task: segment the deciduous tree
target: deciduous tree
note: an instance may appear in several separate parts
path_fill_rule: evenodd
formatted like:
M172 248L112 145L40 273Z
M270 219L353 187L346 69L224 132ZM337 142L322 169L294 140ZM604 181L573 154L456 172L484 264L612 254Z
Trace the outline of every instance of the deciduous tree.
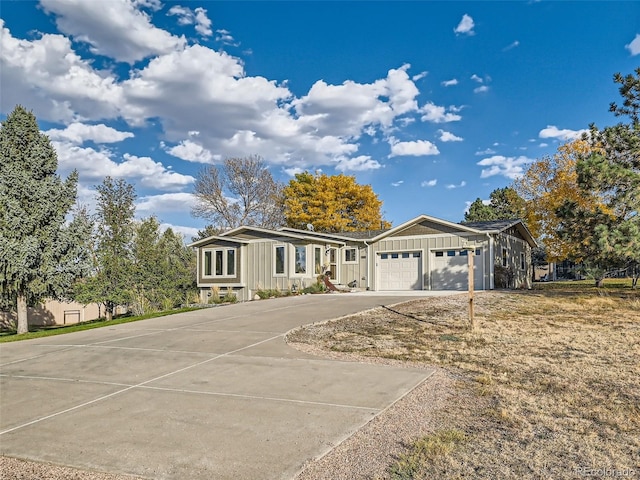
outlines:
M544 157L531 164L523 176L514 183L514 188L525 201L524 219L531 232L545 247L548 261L558 261L572 258L577 259L580 244L560 233L561 218L558 214L558 209L567 202L573 203L582 210L594 212L598 208L604 208L603 197L593 190L584 191L579 188L576 165L580 159L585 158L592 153L593 147L587 140L575 140L559 147L556 154Z
M67 226L65 219L75 203L78 176L74 170L64 182L57 174L57 155L47 136L41 133L34 115L21 106L17 106L2 124L0 131L0 296L4 302L17 308L17 333L24 333L28 331L27 307L46 297L59 298L64 296L74 280L86 266L82 248L82 230L85 226L81 218Z
M115 180L107 176L102 184L96 187L97 197L96 228L93 251L93 274L77 284L74 289L74 299L84 303L100 303L104 305L107 320L111 319L117 305L127 304L131 297L130 285L133 267L132 242L134 234L135 192L134 187L122 179Z
M244 158L227 158L221 166L213 165L203 168L198 174L195 184L196 203L192 210L194 216L204 218L212 222L213 227L226 230L245 225L275 228L283 225L281 193L282 185L275 181L261 157L257 156L251 156Z
M296 175L284 189L284 199L286 223L289 227L303 229L310 224L318 231L328 232L377 230L391 227L390 223L383 219L381 211L382 203L374 192L370 185L361 185L357 183L355 177L342 174L331 176L325 174L304 172Z
M618 73L614 77L614 82L621 84L619 91L624 100L622 106L612 103L609 108L615 115L629 117L629 123L622 123L601 129L591 124L589 135L591 150L589 154L579 159L576 168L580 195L594 194L605 200L604 204L590 210L575 200L565 201L558 213L561 219L560 231L565 238L581 245L577 253L588 263L592 264L602 276L607 268L624 267L636 267L640 261L640 67L634 73L624 76ZM601 278L596 277L597 284ZM635 276L634 286L638 280Z

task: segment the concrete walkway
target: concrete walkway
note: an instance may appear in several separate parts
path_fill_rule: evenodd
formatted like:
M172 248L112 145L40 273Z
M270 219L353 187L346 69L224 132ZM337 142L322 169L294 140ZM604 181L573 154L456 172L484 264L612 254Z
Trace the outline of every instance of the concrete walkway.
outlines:
M154 479L291 479L306 461L323 454L427 378L432 372L425 370L326 360L296 351L284 344L284 333L295 327L409 299L398 297L337 295L304 296L255 302L203 310L71 334L0 345L0 454L113 473L127 473Z

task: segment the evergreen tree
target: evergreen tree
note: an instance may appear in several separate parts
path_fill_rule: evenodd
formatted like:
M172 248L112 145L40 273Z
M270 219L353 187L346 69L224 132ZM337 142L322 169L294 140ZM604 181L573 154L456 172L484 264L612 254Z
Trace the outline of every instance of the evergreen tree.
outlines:
M497 220L508 220L523 218L525 202L512 187L506 187L497 189L491 192L488 204L478 198L470 205L469 209L465 214L464 222L490 221Z
M28 331L27 307L46 297L61 298L65 295L75 277L81 274L86 265L82 250L83 234L86 227L81 218L67 226L64 219L75 203L78 175L74 170L64 182L56 173L58 164L56 153L47 136L41 133L35 115L18 105L2 124L0 131L0 296L2 303L17 307L18 322L16 331L20 334Z
M579 255L585 263L596 271L596 283L599 284L607 269L638 266L640 258L640 67L634 73L623 77L620 73L614 76L614 81L622 85L619 90L624 100L622 107L612 102L610 109L616 116L629 116L629 122L599 129L593 124L590 128L589 139L592 146L591 153L578 161L576 167L579 188L586 194L594 192L604 200L604 204L593 210L586 210L575 202L567 202L558 209L558 214L562 221L560 229L563 236L579 245Z

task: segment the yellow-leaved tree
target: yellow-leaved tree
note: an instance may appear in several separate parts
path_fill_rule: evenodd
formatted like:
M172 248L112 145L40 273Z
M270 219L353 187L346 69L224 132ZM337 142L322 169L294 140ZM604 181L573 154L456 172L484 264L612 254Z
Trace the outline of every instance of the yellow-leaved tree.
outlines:
M342 174L330 176L322 173L311 174L307 171L296 175L283 190L286 225L293 228L305 229L311 224L316 231L332 233L354 231L376 230L390 228L390 223L383 219L381 211L382 202L374 192L370 185L361 185L357 183L355 177Z
M541 241L546 246L546 256L548 261L558 261L571 258L579 260L577 245L562 238L559 232L561 220L556 213L567 201L574 202L582 209L595 212L596 206L605 209L603 197L595 192L586 193L578 187L576 164L578 160L589 157L593 152L594 147L584 140L580 139L565 144L559 147L556 154L542 158L531 164L523 176L514 183L514 189L525 201L525 221L533 236Z

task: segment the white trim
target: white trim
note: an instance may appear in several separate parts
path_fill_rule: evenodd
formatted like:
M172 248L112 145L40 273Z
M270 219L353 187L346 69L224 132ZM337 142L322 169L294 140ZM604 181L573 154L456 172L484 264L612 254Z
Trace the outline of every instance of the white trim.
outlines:
M344 253L344 256L343 265L350 265L357 264L359 259L359 249L356 247L352 247L348 246L350 247L344 247L341 249ZM354 250L355 252L355 256L354 260L346 260L346 255L348 250Z
M290 278L305 278L310 276L309 267L309 244L299 245L301 244L292 244L292 247L290 255L291 256L290 269ZM296 252L298 248L304 248L305 254L305 273L295 273L296 263Z
M242 283L206 283L198 282L197 285L198 288L209 288L213 286L216 286L222 288L232 287L233 288L245 288L247 284L240 282Z
M202 253L201 258L203 267L206 265L205 258L207 252L212 252L211 261L211 275L206 275L203 270L202 277L198 278L207 279L215 279L234 278L238 277L237 247L204 247L200 249ZM228 274L228 251L234 251L234 274ZM222 274L215 274L217 264L216 257L216 252L222 252Z
M275 243L272 246L272 274L274 278L280 278L287 277L287 266L289 262L287 260L288 255L287 254L287 244ZM276 271L277 261L277 257L276 250L281 247L284 249L283 262L283 270L281 274Z

